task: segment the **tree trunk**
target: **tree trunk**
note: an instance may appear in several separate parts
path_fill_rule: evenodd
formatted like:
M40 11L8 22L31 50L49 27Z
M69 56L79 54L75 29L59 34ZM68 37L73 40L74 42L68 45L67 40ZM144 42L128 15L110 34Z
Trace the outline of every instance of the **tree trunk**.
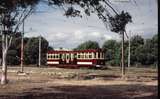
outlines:
M6 84L7 82L7 71L6 60L7 50L5 46L6 45L5 42L5 36L6 35L2 34L2 71L1 80L1 84Z
M123 79L125 75L125 71L124 60L124 31L121 32L122 38L122 55L121 59L122 63L122 77Z

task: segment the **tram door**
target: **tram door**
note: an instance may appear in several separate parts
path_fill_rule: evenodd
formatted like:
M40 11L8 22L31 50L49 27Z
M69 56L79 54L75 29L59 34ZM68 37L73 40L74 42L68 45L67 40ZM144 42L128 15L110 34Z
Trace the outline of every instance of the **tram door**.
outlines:
M69 53L66 53L66 63L68 64L70 61L70 57L71 57Z

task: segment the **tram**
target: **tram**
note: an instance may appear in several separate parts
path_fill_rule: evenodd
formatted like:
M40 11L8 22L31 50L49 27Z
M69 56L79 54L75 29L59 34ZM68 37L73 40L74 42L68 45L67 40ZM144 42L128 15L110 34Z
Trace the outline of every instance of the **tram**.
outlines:
M105 65L105 55L103 50L102 52L102 49L89 49L85 50L80 50L74 51L60 50L56 50L48 51L47 56L47 64L48 66L65 67L101 67Z

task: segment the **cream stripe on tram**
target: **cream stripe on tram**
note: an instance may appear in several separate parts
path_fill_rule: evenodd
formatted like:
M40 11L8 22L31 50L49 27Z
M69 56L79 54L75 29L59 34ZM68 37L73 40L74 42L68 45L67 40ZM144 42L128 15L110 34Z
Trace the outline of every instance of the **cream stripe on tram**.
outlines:
M77 64L84 65L91 65L93 63L91 62L77 62Z
M48 61L47 64L59 64L59 62L57 61Z

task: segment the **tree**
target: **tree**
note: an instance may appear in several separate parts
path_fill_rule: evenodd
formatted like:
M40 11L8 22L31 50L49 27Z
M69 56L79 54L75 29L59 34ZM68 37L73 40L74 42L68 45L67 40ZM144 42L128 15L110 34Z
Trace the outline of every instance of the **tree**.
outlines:
M144 44L144 40L140 35L136 35L132 37L131 40L131 64L134 64L139 61L137 59L137 54L135 53L138 53L138 49L137 51L135 50L141 46L141 48ZM142 53L143 53L143 52L142 51Z
M122 71L122 77L126 76L125 75L125 71L124 60L124 33L126 32L125 29L126 25L130 22L132 22L132 18L130 14L127 12L122 11L121 13L114 16L115 17L110 16L112 17L109 17L109 21L111 29L111 31L118 33L122 36L122 52L121 56L123 57L121 59L122 63L121 61Z
M120 58L120 52L119 54L120 49L120 46L119 42L118 42L115 40L108 40L107 42L106 40L102 46L102 48L105 52L105 55L107 63L109 63L109 65L119 65L120 61L119 62Z
M22 23L32 11L35 4L37 4L39 0L1 0L0 3L0 23L1 27L2 41L2 69L1 84L6 84L7 82L7 70L6 61L8 50L11 44L13 36L12 38L12 36L17 32L19 28Z
M154 63L157 67L158 63L158 35L156 33L152 38L153 49L152 53L153 53L155 59Z
M20 62L18 57L16 57L18 53L17 50L8 50L7 57L6 61L7 59L7 65L18 65L19 63Z
M11 44L10 49L8 49L7 57L6 61L7 59L7 65L12 65L12 66L20 64L21 47L21 35L17 34L16 37L14 36ZM42 54L42 61L41 59L42 64L45 64L46 62L46 52L50 50L53 50L53 48L49 46L48 45L48 41L44 40L46 39L44 37L42 40L42 48L43 46L42 51L43 51ZM26 47L30 44L28 44L29 42L32 43L31 41L33 40L30 40L34 38L29 38L25 37L24 40L24 47L26 52ZM31 62L30 60L26 60L25 63L26 63L37 64L35 63L31 63ZM28 53L28 56L32 56L35 54L31 53ZM0 38L0 48L2 47L1 40ZM33 43L37 45L35 46L38 47L37 43ZM38 39L34 39L33 42L36 42L34 41ZM25 59L26 57L26 53L24 57ZM33 49L29 49L27 50L31 50ZM32 48L31 46L30 48ZM34 46L33 48L35 48ZM37 52L36 54L38 54ZM1 55L0 57L1 59Z
M25 46L24 55L24 60L25 64L38 64L38 57L39 43L39 38L37 37L38 38L32 37L34 38L29 38L28 41ZM42 57L42 64L45 64L46 62L46 54L48 50L48 41L44 38L42 37L41 47L42 45L41 49L42 47L41 51L42 55L41 53Z
M87 41L79 45L78 46L78 47L73 50L79 50L92 49L99 49L100 48L98 42L94 41Z
M48 47L48 51L54 50L53 47L49 46Z

